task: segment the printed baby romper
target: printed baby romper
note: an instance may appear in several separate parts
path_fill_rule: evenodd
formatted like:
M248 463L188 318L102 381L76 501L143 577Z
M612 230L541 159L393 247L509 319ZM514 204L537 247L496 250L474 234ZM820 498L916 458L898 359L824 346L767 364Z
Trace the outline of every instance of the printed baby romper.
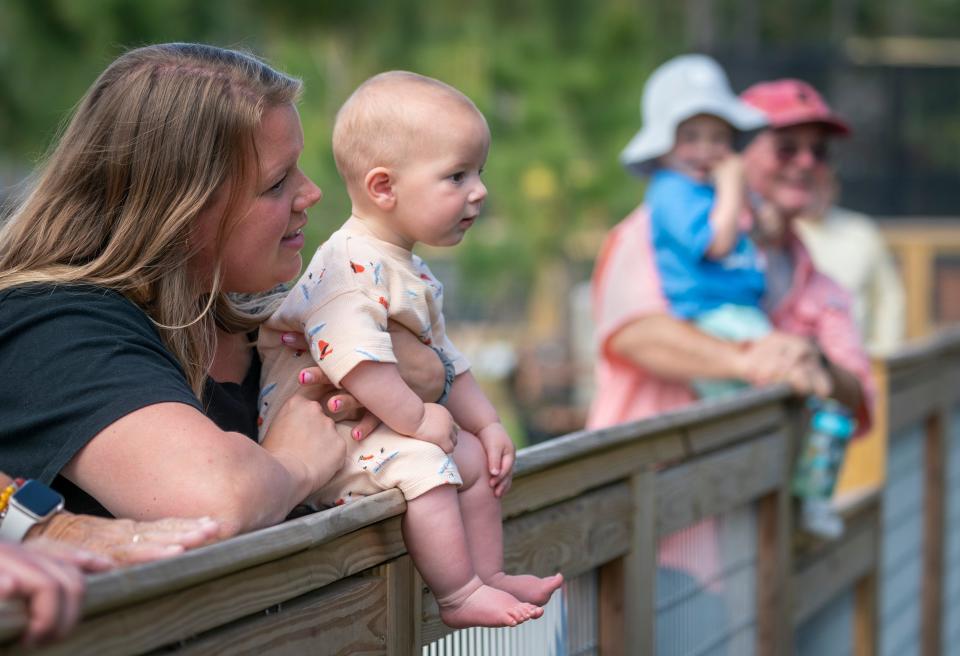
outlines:
M420 258L404 248L376 239L357 218L351 218L318 250L307 269L276 312L261 329L258 345L263 363L259 404L260 440L267 433L275 411L297 390L297 372L312 363L302 354L296 354L282 344L279 336L288 331L304 332L310 345L310 355L338 388L343 377L363 361L396 363L387 326L388 318L398 322L443 354L452 364L456 375L468 371L469 363L447 339L442 312L443 288ZM336 427L348 450L342 469L314 500L319 506L345 503L381 490L398 487L409 500L440 485L462 483L454 461L434 444L399 435L383 424L359 443L350 437L354 422L341 422Z

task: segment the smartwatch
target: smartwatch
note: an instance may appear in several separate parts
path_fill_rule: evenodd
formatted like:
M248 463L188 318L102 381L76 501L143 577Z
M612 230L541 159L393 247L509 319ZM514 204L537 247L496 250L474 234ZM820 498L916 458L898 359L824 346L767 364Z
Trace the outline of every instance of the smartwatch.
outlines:
M64 497L44 484L35 480L27 480L11 497L5 514L0 522L0 539L9 541L20 542L31 527L45 521L64 508Z

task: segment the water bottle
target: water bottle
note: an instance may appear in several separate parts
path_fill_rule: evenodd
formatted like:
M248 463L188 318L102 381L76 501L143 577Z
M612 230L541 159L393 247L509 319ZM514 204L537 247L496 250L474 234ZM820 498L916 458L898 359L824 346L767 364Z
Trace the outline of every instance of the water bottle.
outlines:
M792 491L801 501L801 523L803 528L822 537L837 538L843 533L843 521L832 508L830 502L844 457L847 446L856 428L856 422L846 407L832 400L811 400L812 412L810 427L797 461L792 482Z

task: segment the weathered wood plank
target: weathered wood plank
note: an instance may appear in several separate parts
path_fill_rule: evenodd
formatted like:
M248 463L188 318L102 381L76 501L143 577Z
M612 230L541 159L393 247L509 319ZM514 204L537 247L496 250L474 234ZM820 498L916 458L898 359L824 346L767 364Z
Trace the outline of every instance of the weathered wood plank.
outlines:
M365 528L315 548L223 577L86 620L68 640L39 652L46 654L90 654L94 655L139 653L190 637L306 593L405 553L400 533L400 518L391 518L379 524ZM1 653L19 653L14 649Z
M564 463L515 479L511 491L503 500L503 515L506 519L574 497L587 491L615 481L628 478L635 473L656 463L678 460L685 455L683 435L680 431L672 431L594 454L575 461Z
M123 569L96 576L89 577L83 615L91 616L119 606L127 606L142 600L156 597L292 554L335 539L360 528L402 513L406 505L399 490L391 490L356 501L348 507L343 506L307 516L191 551L175 558ZM0 603L0 642L17 634L22 630L24 616L21 608L10 602Z
M787 419L781 447L778 454L781 477L776 488L757 502L757 541L756 588L755 592L757 627L755 639L756 651L759 656L790 656L793 652L793 627L790 621L790 607L793 601L790 579L793 565L791 536L793 531L792 498L789 482L797 444L806 430L806 414L796 402L784 409Z
M655 645L657 542L657 501L659 492L657 474L652 470L639 473L631 479L632 511L631 550L624 559L625 612L626 618L625 653L634 656L653 656Z
M703 456L659 473L657 483L657 534L663 536L688 526L699 520L743 505L778 487L786 479L785 462L788 436L783 429L772 434L724 450L713 455Z
M504 559L506 571L513 573L528 573L546 577L560 570L566 579L570 579L625 554L630 549L631 493L627 483L618 483L561 503L505 522L504 527ZM424 595L422 636L423 644L428 644L452 632L440 620L437 605L431 593Z
M948 453L945 442L950 420L950 409L943 403L937 412L929 417L926 424L924 479L923 575L922 588L921 653L926 656L937 656L941 653L942 631L944 563L944 549L946 514L946 478L945 461Z
M625 579L625 557L620 557L600 567L598 574L598 641L600 653L606 656L625 656L625 639L627 628L625 609L626 584Z
M387 580L379 577L363 577L342 580L320 590L285 603L277 610L238 621L214 630L184 644L178 652L190 656L236 655L241 656L269 653L279 655L323 654L331 656L379 656L388 654L386 643L390 636L387 624Z
M689 427L686 431L686 435L690 454L697 455L706 453L730 444L742 441L763 433L768 433L783 427L787 421L787 413L782 403L769 403L732 415L717 418L711 421Z
M631 495L627 483L617 483L548 508L510 520L504 524L504 558L507 571L529 573L544 577L561 570L566 578L572 578L626 553L630 548Z
M622 444L650 438L658 434L681 430L694 430L698 425L705 424L739 413L750 413L758 406L778 403L790 397L790 390L785 384L759 389L750 389L726 399L710 403L699 403L646 419L597 430L580 431L523 449L519 453L515 469L517 477ZM738 437L734 435L730 437L735 441Z
M419 656L421 652L421 643L420 630L422 611L422 596L423 585L409 555L405 555L386 565L387 591L386 595L387 613L386 652L387 656Z
M934 371L929 374L907 386L900 385L896 386L891 385L888 403L889 412L888 429L891 440L903 433L903 428L925 420L926 417L935 412L943 402L945 394L943 383L939 374Z
M875 656L880 653L879 646L879 635L880 631L879 622L878 576L875 570L862 577L856 584L854 596L853 641L853 656Z
M854 531L848 530L840 540L836 542L816 559L798 570L792 577L793 603L792 620L795 628L800 625L842 591L851 587L858 581L875 570L877 563L878 525L865 525Z
M943 328L934 335L923 339L913 340L897 349L897 352L889 355L885 359L892 376L896 377L900 372L921 363L935 361L946 352L956 351L960 342L960 327Z

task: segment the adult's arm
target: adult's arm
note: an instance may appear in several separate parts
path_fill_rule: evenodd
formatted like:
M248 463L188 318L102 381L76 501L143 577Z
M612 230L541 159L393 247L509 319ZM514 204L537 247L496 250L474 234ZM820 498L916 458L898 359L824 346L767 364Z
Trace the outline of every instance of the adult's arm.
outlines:
M864 391L858 378L851 372L826 358L824 359L825 370L830 377L831 391L829 396L849 408L854 409L860 408L864 402Z
M437 401L443 392L445 375L444 365L433 348L424 344L411 331L392 319L387 324L401 379L423 401L428 403ZM303 369L307 376L306 382L316 384L319 393L316 397L323 403L326 414L336 421L359 420L354 430L359 430L362 436L368 436L381 422L377 417L365 409L355 397L347 391L325 384L325 377L320 367L313 366ZM296 350L307 350L308 346L303 335L298 333L289 333L288 346Z
M102 571L116 566L150 561L175 555L207 543L220 532L217 523L209 518L190 519L170 518L152 522L141 522L75 514L65 510L57 513L46 522L36 524L28 530L23 541L31 543L51 543L40 547L52 555L57 555L87 571ZM0 489L14 482L12 477L0 471Z
M707 335L689 323L667 314L651 314L636 318L622 327L611 336L607 344L613 354L664 379L680 382L687 382L696 378L729 379L745 379L741 350L733 343Z
M143 521L172 517L211 517L220 523L220 538L281 522L296 505L325 483L341 464L343 445L319 403L297 394L285 404L261 446L240 433L223 432L197 409L181 403L160 403L141 408L115 421L86 444L65 467L62 474L102 503L114 515Z

